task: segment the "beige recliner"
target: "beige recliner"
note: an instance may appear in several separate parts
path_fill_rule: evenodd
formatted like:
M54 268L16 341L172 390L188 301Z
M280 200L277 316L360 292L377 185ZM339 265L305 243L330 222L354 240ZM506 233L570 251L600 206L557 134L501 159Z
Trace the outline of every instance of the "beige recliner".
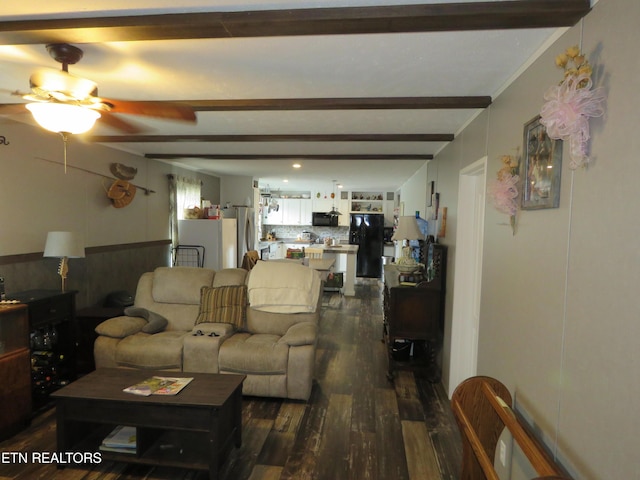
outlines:
M320 311L322 283L314 270L301 265L259 261L250 273L242 269L225 269L218 271L192 267L160 267L141 276L137 287L134 308L137 316L126 315L107 320L96 327L98 337L94 345L95 368L112 367L153 369L187 372L223 373L239 373L247 375L242 394L308 400L312 388ZM201 290L203 286L216 289L231 286L246 287L248 300L254 299L255 305L247 304L242 324L227 323L226 317L223 321L195 323L201 319ZM167 321L163 329L154 324L158 319ZM291 282L305 291L292 291Z

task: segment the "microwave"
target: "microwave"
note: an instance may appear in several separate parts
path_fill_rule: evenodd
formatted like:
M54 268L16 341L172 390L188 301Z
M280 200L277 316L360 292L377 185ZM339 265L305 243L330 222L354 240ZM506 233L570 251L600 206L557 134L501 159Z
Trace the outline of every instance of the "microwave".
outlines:
M338 226L338 217L335 215L331 215L326 212L312 212L312 226Z

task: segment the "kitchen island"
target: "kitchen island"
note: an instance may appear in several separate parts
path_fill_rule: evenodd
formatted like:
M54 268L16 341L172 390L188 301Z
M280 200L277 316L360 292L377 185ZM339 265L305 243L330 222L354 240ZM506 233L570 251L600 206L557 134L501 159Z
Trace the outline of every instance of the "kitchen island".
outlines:
M281 239L272 241L260 241L259 246L262 260L284 258L284 256L279 256L275 253L278 247L282 246L285 251L287 247L300 249L310 247L318 249L322 249L325 253L337 255L346 255L346 268L343 291L345 296L355 296L356 268L356 262L358 249L358 245L342 244L331 246L292 239Z
M356 261L358 249L358 245L346 244L341 244L332 246L316 245L314 243L313 248L322 248L325 253L329 253L337 255L346 255L346 270L344 282L344 296L355 296L356 266Z

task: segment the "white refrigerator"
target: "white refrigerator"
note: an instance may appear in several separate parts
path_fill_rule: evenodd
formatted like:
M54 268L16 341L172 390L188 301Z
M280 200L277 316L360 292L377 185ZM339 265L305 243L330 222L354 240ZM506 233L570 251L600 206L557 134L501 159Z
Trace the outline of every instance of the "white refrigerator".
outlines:
M191 220L179 220L178 231L179 245L191 245L204 247L204 268L219 270L223 268L234 268L238 266L237 259L237 220L234 218L226 218L218 220L203 219Z
M255 222L255 209L245 206L234 206L229 208L225 208L223 211L224 218L235 218L237 221L237 260L238 266L241 266L245 254L249 251L255 249L255 239L256 235Z

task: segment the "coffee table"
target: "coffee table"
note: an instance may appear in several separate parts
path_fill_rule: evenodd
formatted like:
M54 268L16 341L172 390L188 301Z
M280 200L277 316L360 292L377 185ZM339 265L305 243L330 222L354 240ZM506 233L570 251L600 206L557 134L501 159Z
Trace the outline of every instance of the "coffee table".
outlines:
M208 471L210 480L217 479L219 469L233 446L241 446L241 431L242 385L245 375L194 373L105 368L96 370L52 394L56 401L57 429L57 450L60 455L66 452L100 452L101 458L131 463L178 467ZM123 392L125 388L155 375L173 377L194 377L193 381L175 396L153 395L145 397ZM98 450L102 441L118 424L136 427L136 449L130 453L107 452ZM63 468L64 464L59 463L57 468Z

